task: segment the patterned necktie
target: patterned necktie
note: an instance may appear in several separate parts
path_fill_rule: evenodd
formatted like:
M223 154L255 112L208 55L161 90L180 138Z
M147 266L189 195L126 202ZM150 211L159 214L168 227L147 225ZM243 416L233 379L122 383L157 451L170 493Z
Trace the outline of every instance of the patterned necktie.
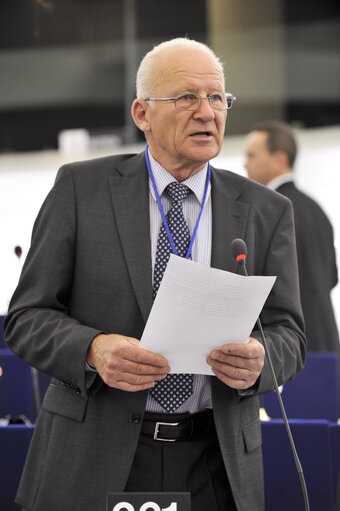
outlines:
M190 241L190 233L183 214L182 205L183 200L191 193L190 189L181 183L173 182L166 187L166 191L170 197L172 205L166 216L168 224L178 255L185 258ZM168 413L172 413L190 397L193 391L193 374L168 374L166 378L157 382L150 392L152 396ZM164 225L164 223L162 223L158 239L154 272L154 285L153 294L155 298L171 253L170 245Z

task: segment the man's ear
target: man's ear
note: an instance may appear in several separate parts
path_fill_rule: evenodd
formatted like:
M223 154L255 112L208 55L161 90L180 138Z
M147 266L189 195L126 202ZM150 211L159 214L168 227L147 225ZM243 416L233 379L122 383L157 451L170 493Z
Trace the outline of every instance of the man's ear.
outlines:
M277 170L281 171L287 169L289 166L288 156L287 153L281 150L279 150L274 153L275 157L275 161L277 169Z
M148 106L146 102L142 99L135 99L132 105L131 110L131 114L137 127L144 132L150 132L150 123L148 119Z

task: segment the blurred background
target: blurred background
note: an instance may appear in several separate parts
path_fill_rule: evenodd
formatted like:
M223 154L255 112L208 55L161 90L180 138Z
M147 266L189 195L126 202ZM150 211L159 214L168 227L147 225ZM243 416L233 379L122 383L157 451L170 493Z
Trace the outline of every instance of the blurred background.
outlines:
M339 189L340 177L340 2L336 0L310 0L304 3L291 0L1 0L0 8L0 315L5 313L29 245L33 222L43 200L52 185L59 166L68 161L121 152L139 151L144 148L143 137L135 128L130 115L130 106L135 96L135 73L142 56L157 43L176 36L186 36L208 43L225 64L226 90L238 97L229 114L223 151L214 164L244 175L244 139L253 123L265 119L278 119L288 122L296 131L300 151L295 169L299 186L317 200L330 217L335 231L335 241L339 255L340 223ZM340 294L338 286L332 294L339 326L340 320ZM15 255L14 248L19 245L22 249L21 259Z

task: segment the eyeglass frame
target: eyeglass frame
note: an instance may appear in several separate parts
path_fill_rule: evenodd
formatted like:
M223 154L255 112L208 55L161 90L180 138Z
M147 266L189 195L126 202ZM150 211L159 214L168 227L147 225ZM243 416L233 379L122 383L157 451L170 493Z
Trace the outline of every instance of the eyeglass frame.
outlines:
M200 107L202 99L208 99L210 107L214 110L220 111L224 111L228 110L232 108L233 101L237 99L232 93L224 92L215 92L207 96L201 96L195 93L191 92L186 92L174 97L160 98L143 98L144 101L174 101L175 108L179 110L190 111L195 111ZM193 108L177 108L176 101L182 96L186 95L191 94L197 97L198 102L197 107ZM231 104L228 108L228 100L227 103L227 107L220 109L213 106L211 102L211 97L215 94L224 94L226 99L231 96Z

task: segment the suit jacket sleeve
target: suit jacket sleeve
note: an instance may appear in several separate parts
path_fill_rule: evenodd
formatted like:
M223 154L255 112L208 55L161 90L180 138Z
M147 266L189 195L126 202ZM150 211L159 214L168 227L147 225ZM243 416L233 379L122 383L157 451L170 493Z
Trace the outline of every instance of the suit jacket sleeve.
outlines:
M75 242L77 223L76 219L75 188L71 172L67 172L62 166L59 172L54 186L45 201L35 222L33 230L31 247L25 262L18 286L12 298L7 316L4 323L5 337L8 347L29 364L66 383L85 395L87 394L84 368L89 345L93 339L101 330L81 323L69 315L72 285L75 262Z

